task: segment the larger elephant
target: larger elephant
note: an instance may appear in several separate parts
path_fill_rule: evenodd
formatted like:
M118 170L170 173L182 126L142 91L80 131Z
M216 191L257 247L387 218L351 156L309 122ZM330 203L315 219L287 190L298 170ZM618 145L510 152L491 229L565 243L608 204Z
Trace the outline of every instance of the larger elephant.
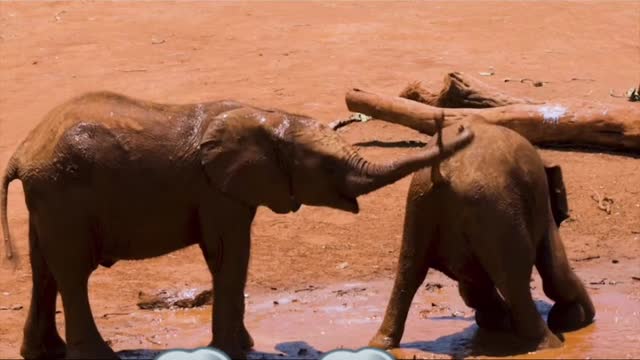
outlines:
M503 127L487 124L479 117L464 125L473 129L475 136L473 143L438 165L414 173L407 198L404 232L395 281L383 322L369 345L386 349L398 346L403 335L405 323L413 297L430 268L440 271L458 282L460 294L467 305L475 310L476 323L483 329L513 331L522 342L523 350L560 346L561 342L553 332L573 330L589 324L595 316L595 309L583 284L571 269L557 228L568 215L567 200L560 166L545 164L533 146L516 132ZM530 290L530 279L534 264L542 278L544 293L555 302L548 316L548 327L536 309ZM445 137L451 136L455 131L454 126L443 128ZM433 139L427 147L436 148L437 141Z
M98 332L90 309L87 291L88 277L98 265L110 266L118 260L151 258L194 244L200 246L215 282L211 345L237 356L253 346L253 341L244 325L244 291L250 250L250 229L257 207L263 205L278 213L294 212L303 204L335 208L355 213L359 211L357 197L392 183L418 169L441 161L472 141L473 133L462 129L441 151L434 149L387 164L376 164L363 159L332 130L313 119L276 110L267 110L232 101L222 101L184 105L167 105L138 100L114 93L101 92L82 95L54 108L26 138L9 161L1 188L2 221L7 256L13 256L6 213L8 184L14 179L22 180L29 214L29 242L33 281L32 297L21 352L26 358L65 355L70 358L117 358ZM61 294L66 322L66 344L60 337L54 324L57 291Z

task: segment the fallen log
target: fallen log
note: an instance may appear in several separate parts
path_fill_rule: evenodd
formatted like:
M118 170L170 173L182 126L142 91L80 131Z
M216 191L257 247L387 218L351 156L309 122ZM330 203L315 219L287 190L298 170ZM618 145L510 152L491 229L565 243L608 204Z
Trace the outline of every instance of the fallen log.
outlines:
M423 87L419 81L412 82L406 86L398 96L404 98L437 107L452 108L483 108L496 107L517 104L541 104L545 102L536 101L524 98L517 98L504 93L474 78L459 72L451 72L446 75L444 79L444 85L440 92L437 94ZM356 122L364 121L360 116L351 116L350 118L337 120L329 124L332 129L337 130Z
M603 148L640 154L640 106L632 104L607 104L577 100L565 100L561 103L549 102L540 104L518 103L504 106L485 108L448 108L436 107L399 97L378 95L356 89L348 92L346 96L347 107L350 111L362 113L376 118L408 127L432 136L436 131L436 120L444 118L444 127L470 118L480 116L487 122L514 130L536 145L561 145Z

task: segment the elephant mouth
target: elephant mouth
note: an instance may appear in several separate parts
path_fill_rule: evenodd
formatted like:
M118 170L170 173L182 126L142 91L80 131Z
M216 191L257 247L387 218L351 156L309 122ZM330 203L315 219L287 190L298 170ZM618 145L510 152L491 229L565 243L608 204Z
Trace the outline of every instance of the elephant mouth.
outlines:
M345 196L347 195L342 195L341 198L345 204L346 205L342 207L343 210L356 214L360 213L359 212L359 205L357 199L353 197Z
M269 205L265 205L270 209L275 213L280 214L296 213L301 207L303 205L292 196L290 198L288 203L280 203L279 206Z

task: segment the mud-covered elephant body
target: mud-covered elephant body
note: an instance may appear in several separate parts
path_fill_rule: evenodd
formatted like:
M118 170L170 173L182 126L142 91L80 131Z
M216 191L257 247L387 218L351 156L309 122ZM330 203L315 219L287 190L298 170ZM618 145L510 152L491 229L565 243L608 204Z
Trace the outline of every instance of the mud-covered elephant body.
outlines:
M371 342L372 346L387 348L398 346L402 336L407 313L414 295L430 268L438 270L458 282L461 295L467 305L476 310L476 321L481 328L512 331L533 348L559 345L560 341L549 329L557 331L572 330L590 323L596 312L583 285L570 268L558 231L558 226L567 216L567 203L560 167L545 165L534 147L520 135L506 128L485 124L479 118L467 125L476 134L473 143L436 167L424 169L414 174L408 195L403 240L394 287L383 323ZM537 311L531 296L529 282L534 264L542 277L545 294L555 302L549 316L549 328ZM454 130L449 127L444 129L445 138ZM432 140L429 147L437 146Z
M33 293L21 352L24 357L61 356L84 358L116 357L97 332L89 305L86 284L91 273L99 264L109 266L119 260L155 257L193 244L199 244L214 279L213 345L233 355L241 354L254 343L243 324L244 296L250 245L250 229L257 207L264 205L278 213L294 212L303 204L325 206L358 213L357 197L391 183L421 168L442 160L470 142L473 134L465 130L449 143L443 151L429 150L419 155L382 165L371 163L362 158L333 131L312 119L275 110L260 109L233 101L183 105L166 105L142 101L112 93L102 92L83 95L56 108L29 134L8 163L1 190L2 220L7 256L13 256L6 212L8 183L14 179L22 180L29 214L30 257L33 275ZM55 303L58 290L61 295L65 312L66 344L60 339L55 324Z

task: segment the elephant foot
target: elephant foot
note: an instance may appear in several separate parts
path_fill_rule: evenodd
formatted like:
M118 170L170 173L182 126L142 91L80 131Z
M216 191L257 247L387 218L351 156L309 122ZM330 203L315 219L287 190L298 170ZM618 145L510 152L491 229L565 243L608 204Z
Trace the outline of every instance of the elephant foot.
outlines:
M547 330L543 338L539 343L537 347L537 350L556 348L562 347L563 343L563 341L557 336L549 330Z
M523 349L525 348L529 351L536 351L545 349L560 348L563 344L563 340L557 335L552 332L547 328L546 328L542 336L534 338L526 337L520 337L523 342Z
M240 346L243 350L248 350L252 349L254 345L254 341L252 337L249 333L245 326L243 326L239 336L239 338L238 342Z
M254 341L246 328L243 325L237 336L232 339L228 340L224 340L216 341L215 339L207 346L214 347L223 351L233 359L242 358L246 358L247 353L252 349L254 345Z
M593 321L594 315L593 311L586 310L584 306L578 302L571 302L573 303L564 304L556 303L549 312L548 319L548 325L551 330L555 332L564 332L577 330L589 324Z
M119 359L116 353L105 343L99 345L95 344L77 345L72 347L68 347L66 357L68 359Z
M215 342L211 342L207 347L212 347L222 351L226 354L232 359L247 359L247 354L250 349L246 349L241 347L242 346Z
M475 315L476 323L480 328L492 331L502 331L507 332L512 329L510 316L507 311L499 310L476 310Z
M54 359L64 358L67 350L66 345L57 333L49 339L46 339L42 342L30 341L26 336L21 346L20 355L26 359L47 359L56 358Z
M371 347L383 350L387 350L393 348L399 347L399 339L394 339L390 336L378 332L369 342L368 346Z

